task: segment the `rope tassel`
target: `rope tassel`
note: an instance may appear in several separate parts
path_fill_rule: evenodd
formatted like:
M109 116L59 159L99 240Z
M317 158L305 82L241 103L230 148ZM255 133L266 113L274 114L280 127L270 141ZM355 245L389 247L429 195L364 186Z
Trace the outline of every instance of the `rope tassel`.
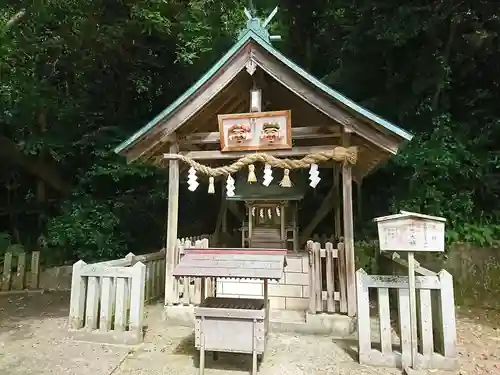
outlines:
M247 181L250 183L256 182L257 180L255 172L255 166L252 164L251 163L248 167L249 170L248 177Z
M290 178L289 175L290 172L289 169L285 169L283 178L280 183L280 186L288 188L288 187L292 187L292 183Z
M215 192L214 181L214 177L209 177L209 182L208 193L210 194L214 194Z

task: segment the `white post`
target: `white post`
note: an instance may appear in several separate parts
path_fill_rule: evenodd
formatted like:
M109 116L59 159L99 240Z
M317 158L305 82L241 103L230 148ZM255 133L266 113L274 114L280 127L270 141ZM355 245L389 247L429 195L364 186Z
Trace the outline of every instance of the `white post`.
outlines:
M409 282L410 322L411 353L411 358L412 368L416 370L417 352L417 324L416 301L415 272L415 265L414 252L410 251L408 254L408 278Z
M81 275L81 271L83 267L87 265L83 260L80 260L74 264L72 270L72 276L71 291L70 302L69 325L69 329L74 329L74 330L82 328L84 323L85 302L86 298L86 284L84 279Z
M133 271L131 281L131 289L130 293L131 297L129 330L134 333L139 340L142 334L144 314L144 292L145 286L146 266L141 262L137 262L132 268Z

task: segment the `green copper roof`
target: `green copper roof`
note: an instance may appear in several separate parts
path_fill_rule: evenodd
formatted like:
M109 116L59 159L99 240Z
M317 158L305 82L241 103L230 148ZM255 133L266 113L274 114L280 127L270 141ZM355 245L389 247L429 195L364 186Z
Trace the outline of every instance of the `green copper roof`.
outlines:
M273 47L270 42L271 38L265 27L254 19L247 21L247 27L241 32L238 40L232 47L217 63L212 66L210 70L176 100L147 124L114 149L115 153L119 153L130 146L166 117L173 113L182 103L195 93L245 45L249 40L253 41L272 55L282 63L287 66L304 79L335 100L340 102L345 106L384 128L406 140L411 140L413 136L409 133L401 128L385 120L368 110L355 103L338 92L329 87L294 63L289 59Z

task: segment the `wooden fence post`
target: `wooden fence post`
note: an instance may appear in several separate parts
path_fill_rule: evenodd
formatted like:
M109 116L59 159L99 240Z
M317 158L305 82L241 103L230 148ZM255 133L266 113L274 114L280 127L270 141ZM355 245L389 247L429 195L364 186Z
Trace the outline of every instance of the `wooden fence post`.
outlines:
M371 351L371 331L370 318L369 295L369 291L365 281L367 274L363 269L359 269L356 273L357 303L357 321L358 343L358 351L360 363L366 363L363 358L364 355L369 355Z
M39 279L40 257L40 251L34 251L32 252L31 263L31 267L30 280L29 287L32 289L38 289L39 283Z
M454 295L453 284L453 279L451 274L445 270L441 270L438 274L440 281L441 288L438 292L437 305L435 310L438 314L437 321L434 325L437 332L436 336L438 347L442 350L442 354L446 357L452 358L456 357L456 321Z
M12 259L12 253L8 252L6 252L4 258L4 262L2 284L2 290L7 292L10 288L11 277Z
M81 275L82 268L86 266L86 262L80 260L73 265L72 274L71 292L70 303L69 324L69 328L74 330L82 328L84 323L85 304L86 296L86 284L84 279Z
M309 274L309 314L316 314L316 307L315 286L314 263L314 256L312 248L313 246L313 241L309 240L306 245L308 252Z
M16 256L18 257L17 262L17 267L16 274L12 287L12 289L17 290L24 290L25 278L26 253L20 253Z
M131 289L130 296L131 294L130 317L129 329L139 341L142 336L144 313L144 302L146 267L142 262L138 262L132 267L133 271L131 282Z

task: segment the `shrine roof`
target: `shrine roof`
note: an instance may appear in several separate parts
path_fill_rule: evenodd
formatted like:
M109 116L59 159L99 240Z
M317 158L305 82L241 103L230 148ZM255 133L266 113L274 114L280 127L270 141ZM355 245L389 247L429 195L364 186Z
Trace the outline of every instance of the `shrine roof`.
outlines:
M264 35L259 27L253 27L250 23L245 30L241 33L239 39L223 57L216 63L193 85L176 100L149 122L130 137L115 148L115 153L126 153L137 144L147 138L148 133L158 126L166 122L174 113L194 96L198 92L204 89L217 74L222 70L250 43L261 48L266 52L273 56L283 65L291 69L297 75L311 85L320 92L327 96L330 100L344 108L355 116L360 117L380 127L380 128L403 141L409 141L413 137L410 133L357 104L340 93L325 84L297 65L272 46L269 39ZM183 124L183 120L175 123L170 127L159 132L164 136L170 134L177 130ZM240 70L245 68L243 65Z

